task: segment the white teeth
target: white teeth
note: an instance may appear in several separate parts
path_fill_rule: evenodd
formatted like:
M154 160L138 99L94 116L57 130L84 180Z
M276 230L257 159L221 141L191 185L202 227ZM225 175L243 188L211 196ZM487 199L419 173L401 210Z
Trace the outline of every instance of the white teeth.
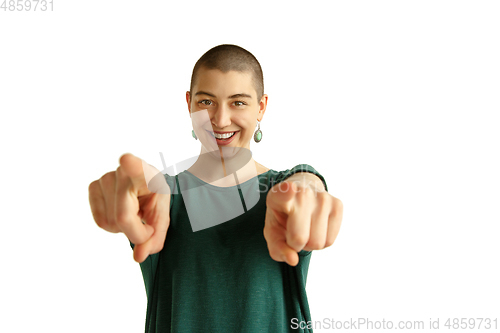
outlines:
M231 137L236 133L234 132L230 133L228 133L222 134L214 133L214 136L218 139L226 139Z

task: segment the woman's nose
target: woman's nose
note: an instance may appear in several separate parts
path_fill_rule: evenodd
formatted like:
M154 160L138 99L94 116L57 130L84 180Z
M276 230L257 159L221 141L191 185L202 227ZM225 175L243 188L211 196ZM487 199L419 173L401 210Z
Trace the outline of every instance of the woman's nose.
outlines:
M212 122L217 128L222 129L230 125L231 123L231 115L230 111L226 106L222 105L218 106L214 113L212 118Z

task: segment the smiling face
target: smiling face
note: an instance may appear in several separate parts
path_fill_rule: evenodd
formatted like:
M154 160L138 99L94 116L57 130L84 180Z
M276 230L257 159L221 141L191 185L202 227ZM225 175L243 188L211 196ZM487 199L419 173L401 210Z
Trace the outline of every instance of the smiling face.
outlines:
M249 149L251 140L255 131L257 120L261 121L266 109L268 96L264 95L259 100L253 82L251 72L229 71L225 73L217 69L208 69L201 67L197 74L197 79L191 92L186 92L186 98L190 114L203 110L207 111L210 122L201 126L206 131L212 130L216 137L215 141L219 147L241 147ZM231 133L235 133L231 137L227 138Z

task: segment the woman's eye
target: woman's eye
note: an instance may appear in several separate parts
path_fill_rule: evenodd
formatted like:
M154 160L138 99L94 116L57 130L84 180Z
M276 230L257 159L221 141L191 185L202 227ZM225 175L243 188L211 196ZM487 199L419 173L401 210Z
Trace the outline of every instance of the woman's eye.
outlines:
M200 103L204 105L207 105L208 106L212 104L212 101L208 100L203 100L198 103Z

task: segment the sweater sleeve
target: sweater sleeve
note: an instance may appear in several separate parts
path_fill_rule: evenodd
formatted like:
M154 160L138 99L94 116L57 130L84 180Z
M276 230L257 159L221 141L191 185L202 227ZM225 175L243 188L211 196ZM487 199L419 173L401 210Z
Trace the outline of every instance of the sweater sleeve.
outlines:
M325 187L325 189L328 193L328 190L326 182L323 176L316 170L311 166L307 164L300 164L295 166L291 169L286 170L278 174L274 181L275 181L273 185L271 187L285 180L291 176L297 173L302 172L308 172L313 174L319 177L323 183Z

